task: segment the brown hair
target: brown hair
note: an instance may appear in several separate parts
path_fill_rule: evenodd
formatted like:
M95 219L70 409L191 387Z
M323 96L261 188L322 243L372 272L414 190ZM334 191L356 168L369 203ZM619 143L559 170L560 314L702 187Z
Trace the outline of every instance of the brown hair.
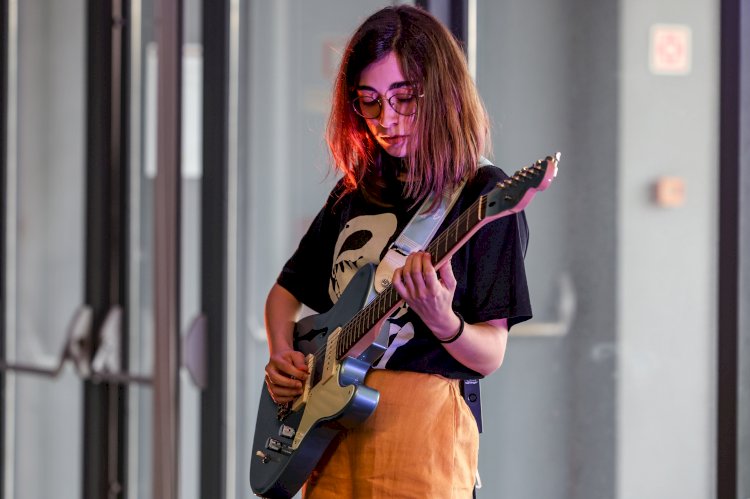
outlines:
M370 64L380 60L392 52L396 55L405 78L415 83L424 97L420 100L414 124L415 147L409 149L405 196L420 199L432 192L438 196L464 178L469 178L476 172L479 156L490 150L490 128L486 111L470 75L462 49L451 33L434 17L420 8L402 5L387 7L371 15L353 34L343 55L334 87L331 113L327 124L326 136L334 166L343 172L346 193L357 188L369 169L380 164L379 158L382 151L368 131L365 121L353 111L351 100L362 71Z

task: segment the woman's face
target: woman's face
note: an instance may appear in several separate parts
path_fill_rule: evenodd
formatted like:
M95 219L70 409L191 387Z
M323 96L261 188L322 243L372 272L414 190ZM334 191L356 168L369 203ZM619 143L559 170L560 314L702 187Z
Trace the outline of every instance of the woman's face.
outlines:
M369 65L362 71L356 90L355 108L360 115L364 117L369 130L380 146L392 157L406 157L414 140L412 136L417 105L419 98L417 90L412 82L407 81L403 75L398 61L394 53L390 52L386 57Z

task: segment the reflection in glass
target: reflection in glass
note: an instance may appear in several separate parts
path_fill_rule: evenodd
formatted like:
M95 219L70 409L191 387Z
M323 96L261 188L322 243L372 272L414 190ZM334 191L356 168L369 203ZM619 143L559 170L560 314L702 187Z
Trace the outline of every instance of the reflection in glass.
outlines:
M154 266L154 183L157 171L157 85L158 67L157 24L154 18L155 1L138 0L131 3L131 78L130 95L131 131L129 208L131 212L129 267L130 318L129 345L131 371L150 376L154 367ZM184 20L182 138L181 257L180 331L185 335L200 309L200 202L202 157L201 144L202 52L200 42L200 2L191 0L184 4ZM133 386L129 389L128 494L129 499L149 499L152 495L152 471L153 389ZM180 373L180 441L179 486L181 499L197 498L199 491L199 409L200 393L184 369Z
M7 266L5 348L8 361L47 367L57 366L69 323L77 308L83 304L84 289L85 111L85 3L81 0L52 1L26 0L9 3L8 100L12 107L8 115L8 192L1 195L7 202ZM44 497L76 497L80 495L81 458L81 381L68 364L58 378L49 379L27 374L6 373L5 496L20 499Z

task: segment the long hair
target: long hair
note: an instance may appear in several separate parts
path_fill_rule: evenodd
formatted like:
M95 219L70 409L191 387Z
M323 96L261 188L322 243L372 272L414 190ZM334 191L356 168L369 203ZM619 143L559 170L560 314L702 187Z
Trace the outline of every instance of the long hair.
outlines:
M343 54L333 91L332 108L327 127L326 137L334 166L343 173L346 193L356 189L370 169L378 168L382 151L368 130L364 119L354 112L351 103L362 72L366 67L393 52L405 77L416 85L423 97L419 100L407 161L405 196L420 199L434 191L437 199L444 191L476 172L479 157L490 150L490 126L486 111L470 75L462 49L451 33L434 17L420 8L402 5L387 7L371 15L353 34Z

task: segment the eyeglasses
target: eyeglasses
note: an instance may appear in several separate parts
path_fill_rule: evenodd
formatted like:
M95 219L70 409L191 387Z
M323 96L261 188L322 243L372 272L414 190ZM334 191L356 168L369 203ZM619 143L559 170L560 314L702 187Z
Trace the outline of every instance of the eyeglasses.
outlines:
M404 116L411 116L416 113L418 99L423 96L410 91L404 91L395 93L386 99L391 108L397 113ZM370 96L358 96L352 99L352 105L355 112L364 118L369 119L374 119L379 117L382 111L382 98L378 97L374 98Z

